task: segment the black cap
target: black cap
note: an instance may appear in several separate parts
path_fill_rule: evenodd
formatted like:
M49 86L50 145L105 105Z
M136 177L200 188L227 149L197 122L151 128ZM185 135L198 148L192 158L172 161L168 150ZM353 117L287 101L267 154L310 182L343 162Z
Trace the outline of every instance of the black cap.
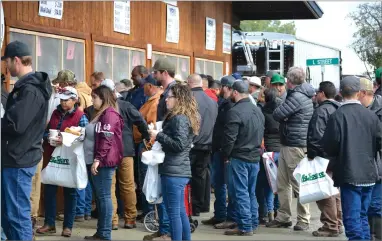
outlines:
M155 86L160 86L158 82L150 75L148 75L144 80L143 82L146 84L147 83L151 84Z
M242 94L247 94L248 92L249 85L245 82L241 80L238 80L234 82L232 89Z
M361 90L361 87L360 80L358 77L354 76L348 76L344 78L340 81L340 92L342 92L345 90L351 92L357 92Z
M5 60L7 58L19 57L30 56L32 55L30 49L29 51L29 47L24 43L19 41L13 41L7 45L5 49L4 56L1 57L1 60Z
M229 75L225 76L222 77L220 82L222 86L225 86L232 87L234 83L236 80L233 76Z

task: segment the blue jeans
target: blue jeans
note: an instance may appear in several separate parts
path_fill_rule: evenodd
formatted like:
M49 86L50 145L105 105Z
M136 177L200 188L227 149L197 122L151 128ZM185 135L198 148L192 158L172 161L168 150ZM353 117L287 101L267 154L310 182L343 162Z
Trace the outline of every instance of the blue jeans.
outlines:
M255 192L256 188L256 183L259 170L259 163L245 162L235 158L231 158L232 181L234 186L234 190L235 206L238 213L238 219L237 217L238 225L239 229L244 232L251 232L258 227L259 220L258 219L258 205Z
M185 198L184 190L190 179L182 177L175 177L162 175L161 180L163 199L165 205L168 212L170 222L171 226L171 240L191 240L191 235L189 219L186 213L185 202L184 198Z
M373 186L364 187L360 187L349 184L343 184L340 188L342 209L343 213L343 221L345 228L346 237L350 240L370 240L370 228L369 226L367 212L370 204Z
M368 216L375 217L382 217L382 186L381 182L377 183L376 183L373 189L372 194L370 205L368 211Z
M113 208L111 196L111 192L112 178L115 171L115 167L99 167L98 170L98 175L92 176L92 180L96 194L97 202L98 215L97 228L97 235L107 240L111 240L112 219L113 213Z
M76 216L82 216L86 215L90 216L91 215L92 205L91 207L92 201L92 190L91 185L89 180L86 188L81 190L77 189L77 199L76 212Z
M32 188L32 178L36 171L37 165L29 168L1 168L1 174L2 181L1 186L2 216L1 214L2 222L2 227L6 236L10 240L32 240L33 234L32 230L30 197Z
M232 176L233 176L232 171L231 165L230 163L226 163L225 165L226 177L227 186L228 196L227 215L226 221L231 221L237 223L238 223L237 217L238 219L238 213L236 207L234 189L235 191L235 188Z
M56 214L57 214L56 207L56 198L57 190L58 186L54 185L44 184L44 191L45 219L44 224L52 227L55 226ZM72 229L75 216L76 212L77 192L75 188L67 188L63 187L64 199L64 218L63 227L66 228Z

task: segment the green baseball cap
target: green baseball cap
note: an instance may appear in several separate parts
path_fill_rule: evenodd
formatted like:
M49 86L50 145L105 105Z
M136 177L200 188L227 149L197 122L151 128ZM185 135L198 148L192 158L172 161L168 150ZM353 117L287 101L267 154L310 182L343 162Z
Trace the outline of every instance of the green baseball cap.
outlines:
M382 77L382 67L379 67L379 68L375 70L375 77L378 78Z
M152 69L154 71L171 71L175 72L175 66L168 58L162 57L157 60L156 61Z
M70 70L62 70L58 73L57 78L56 78L53 80L52 81L53 84L57 84L65 82L70 83L75 83L77 82L75 76L75 74Z
M285 84L285 78L282 76L278 74L274 74L271 79L271 84L279 84L277 83L281 84Z

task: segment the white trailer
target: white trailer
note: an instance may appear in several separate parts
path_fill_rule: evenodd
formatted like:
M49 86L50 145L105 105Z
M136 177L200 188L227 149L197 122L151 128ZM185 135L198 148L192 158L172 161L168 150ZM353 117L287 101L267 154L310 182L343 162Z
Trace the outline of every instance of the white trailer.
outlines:
M321 81L332 81L338 89L341 75L341 51L335 48L297 38L293 35L267 32L242 32L234 31L233 38L232 70L246 75L254 75L261 76L271 69L285 76L289 68L293 66L299 66L304 68L306 72L306 80L316 88L318 87ZM247 57L251 54L251 58Z

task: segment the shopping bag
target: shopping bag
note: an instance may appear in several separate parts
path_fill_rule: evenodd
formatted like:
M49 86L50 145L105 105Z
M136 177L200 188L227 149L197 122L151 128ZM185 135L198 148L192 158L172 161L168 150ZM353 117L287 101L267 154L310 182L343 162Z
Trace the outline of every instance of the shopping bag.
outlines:
M269 185L271 188L273 193L276 194L277 194L277 166L274 160L274 152L266 152L262 155L263 159L264 165Z
M60 186L70 188L84 189L87 185L88 179L85 160L84 156L83 143L76 141L72 134L66 133L62 133L63 139L63 145L56 147L47 166L43 169L41 175L41 179L42 183Z
M339 194L338 189L334 187L333 180L327 175L326 171L329 161L329 160L321 157L317 157L310 162L306 156L301 161L296 168L293 173L294 178L298 181L299 185L299 202L304 204L317 201L328 198L328 197Z
M160 176L158 172L158 165L149 165L146 174L142 190L145 195L147 201L151 204L158 204L162 202L161 181Z

